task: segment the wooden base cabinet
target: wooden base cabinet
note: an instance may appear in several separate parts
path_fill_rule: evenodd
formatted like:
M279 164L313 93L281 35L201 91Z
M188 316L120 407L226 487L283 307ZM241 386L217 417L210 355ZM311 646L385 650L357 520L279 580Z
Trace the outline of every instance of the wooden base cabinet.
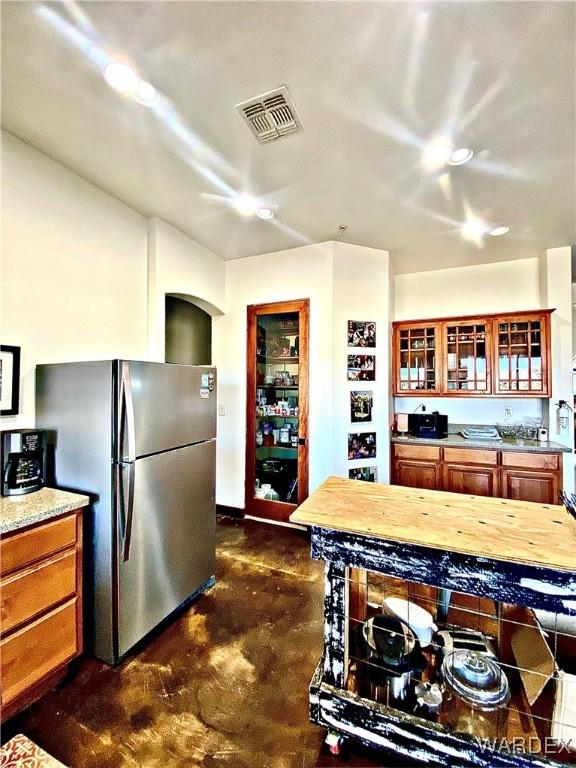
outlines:
M491 467L468 466L449 463L444 463L442 474L442 490L459 493L492 497L500 496L499 470Z
M557 473L547 472L526 471L514 469L503 469L501 473L502 477L502 497L517 500L528 500L541 503L558 503L560 488L560 480Z
M0 542L0 659L2 720L5 720L41 696L65 674L68 663L82 652L82 513L77 510L60 518L6 535Z
M394 484L432 490L438 488L440 483L440 449L427 446L419 446L409 447L397 445L394 452Z
M498 497L531 502L556 504L560 503L559 495L562 488L562 453L550 453L506 451L397 444L392 444L392 484L425 489L449 491L459 493L492 497Z

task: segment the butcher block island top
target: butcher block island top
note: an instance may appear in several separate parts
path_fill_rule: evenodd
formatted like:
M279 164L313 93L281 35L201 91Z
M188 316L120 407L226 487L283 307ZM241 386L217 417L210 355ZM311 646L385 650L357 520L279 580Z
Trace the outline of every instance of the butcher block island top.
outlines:
M562 506L509 500L439 491L425 490L330 477L291 515L290 521L297 524L347 532L481 557L543 566L570 571L576 571L576 522Z

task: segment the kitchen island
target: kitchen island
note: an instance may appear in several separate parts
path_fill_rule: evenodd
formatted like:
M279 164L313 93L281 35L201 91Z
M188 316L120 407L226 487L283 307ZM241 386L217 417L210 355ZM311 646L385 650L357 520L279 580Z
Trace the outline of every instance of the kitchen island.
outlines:
M517 629L539 633L531 608L559 615L576 616L576 523L563 507L367 483L332 477L316 490L289 519L296 524L312 526L312 557L325 561L324 652L310 686L311 720L340 736L350 737L371 746L385 748L430 765L469 766L554 766L551 750L542 748L546 734L558 733L552 702L544 716L530 710L519 662L511 651L519 654ZM468 632L481 628L490 648L493 643L503 679L507 669L513 696L497 713L507 725L489 734L504 739L521 738L531 753L501 748L486 741L489 712L483 711L479 730L448 725L443 714L416 714L408 698L390 702L389 688L384 701L360 679L371 668L359 650L365 617L386 594L407 594L415 602L424 600L449 632L458 626ZM415 680L440 683L438 658L444 650L438 644L425 648L427 667ZM370 585L357 574L374 574L381 582ZM449 719L454 702L445 707Z

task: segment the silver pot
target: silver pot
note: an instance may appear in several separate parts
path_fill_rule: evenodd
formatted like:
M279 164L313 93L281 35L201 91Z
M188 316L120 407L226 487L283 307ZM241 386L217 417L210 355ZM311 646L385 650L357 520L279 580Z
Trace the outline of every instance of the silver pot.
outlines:
M495 659L470 650L453 650L446 655L442 665L441 672L446 692L445 705L442 709L442 722L451 730L468 733L481 737L496 737L506 731L508 712L507 705L510 700L510 690L507 677Z

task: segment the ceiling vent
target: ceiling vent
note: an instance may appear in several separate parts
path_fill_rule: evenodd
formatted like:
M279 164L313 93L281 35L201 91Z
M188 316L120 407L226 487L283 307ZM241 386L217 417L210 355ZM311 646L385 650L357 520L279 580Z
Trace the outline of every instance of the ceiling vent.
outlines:
M302 130L302 123L292 102L286 86L282 86L276 89L236 105L237 109L253 135L260 144L264 144Z

